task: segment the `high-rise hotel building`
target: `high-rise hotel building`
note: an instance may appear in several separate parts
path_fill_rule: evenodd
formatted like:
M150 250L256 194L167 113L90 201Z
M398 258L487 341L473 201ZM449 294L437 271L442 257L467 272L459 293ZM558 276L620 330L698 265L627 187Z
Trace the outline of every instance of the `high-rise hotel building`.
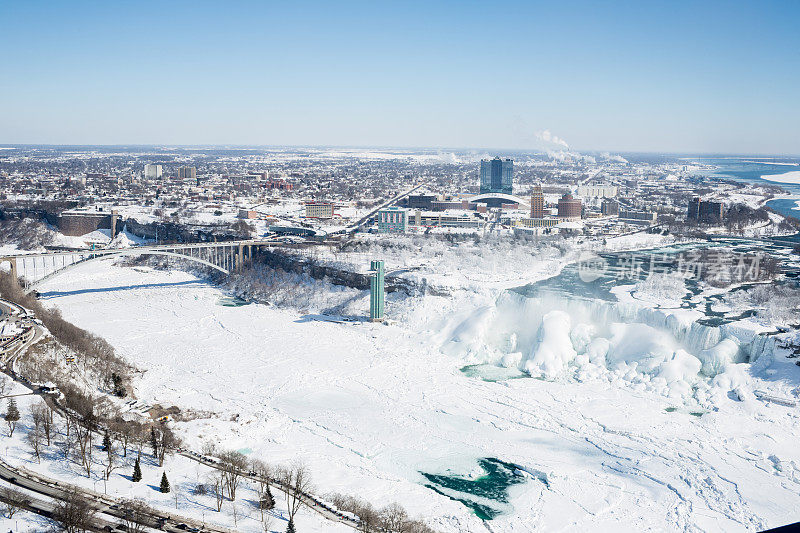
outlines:
M513 187L513 160L509 159L501 160L498 156L491 160L481 160L480 175L480 193L499 193L511 195Z
M531 197L531 203L530 218L540 219L544 217L544 198L541 186L540 185L536 185L533 190Z

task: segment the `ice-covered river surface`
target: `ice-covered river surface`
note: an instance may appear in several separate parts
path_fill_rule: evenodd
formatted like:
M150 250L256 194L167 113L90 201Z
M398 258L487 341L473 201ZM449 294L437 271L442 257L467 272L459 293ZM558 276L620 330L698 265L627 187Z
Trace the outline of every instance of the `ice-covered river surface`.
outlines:
M684 308L643 311L636 304L532 294L522 289L495 297L427 298L394 310L405 318L397 325L337 323L257 304L233 304L216 288L186 273L124 268L101 262L53 280L43 288L45 303L60 308L67 319L106 338L143 372L136 385L138 397L148 402L179 406L197 418L176 425L197 449L205 439L278 463L301 457L310 468L319 491L353 493L379 506L395 500L442 531L487 531L487 519L492 531L679 530L735 531L761 529L800 520L800 457L797 408L765 403L748 394L753 388L788 398L800 383L800 368L785 360L762 356L760 365L746 361L745 353L765 351L747 327L714 332L694 326L697 310Z

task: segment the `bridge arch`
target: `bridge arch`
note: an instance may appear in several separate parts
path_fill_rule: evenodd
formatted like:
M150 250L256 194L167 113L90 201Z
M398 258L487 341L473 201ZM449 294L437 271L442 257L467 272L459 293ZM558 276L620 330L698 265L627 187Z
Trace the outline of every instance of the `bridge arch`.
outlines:
M209 267L228 275L230 271L213 263L201 258L174 252L159 250L138 250L133 248L111 252L104 252L101 250L94 252L88 252L93 256L72 263L66 266L53 271L26 286L25 293L30 293L43 283L60 275L87 263L102 260L114 256L130 256L153 255L167 256L192 261Z

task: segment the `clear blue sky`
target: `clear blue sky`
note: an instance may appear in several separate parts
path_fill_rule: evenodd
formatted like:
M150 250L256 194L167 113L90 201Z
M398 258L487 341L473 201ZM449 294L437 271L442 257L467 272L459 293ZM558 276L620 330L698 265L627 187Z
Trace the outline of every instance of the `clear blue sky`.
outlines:
M534 134L547 129L579 150L800 154L800 1L738 2L665 1L437 2L151 2L141 1L53 2L0 0L0 143L141 144L257 144L534 148L542 146Z

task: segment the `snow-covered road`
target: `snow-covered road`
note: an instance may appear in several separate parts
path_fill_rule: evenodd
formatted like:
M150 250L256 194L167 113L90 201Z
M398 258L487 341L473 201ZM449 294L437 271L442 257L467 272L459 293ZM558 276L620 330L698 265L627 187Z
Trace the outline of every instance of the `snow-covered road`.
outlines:
M798 410L759 402L729 402L701 416L665 397L604 379L582 383L552 382L528 378L493 382L468 377L459 370L466 361L440 353L435 331L411 331L401 325L339 324L257 304L234 307L219 305L220 291L186 273L123 268L101 261L42 287L46 304L61 308L65 318L106 338L119 352L144 371L136 386L138 397L148 402L180 406L189 419L178 426L189 439L220 441L222 447L243 450L275 463L300 457L309 465L319 492L335 491L360 495L378 506L396 500L443 531L486 531L486 525L463 504L425 487L421 472L479 477L478 459L496 458L519 465L532 474L527 482L510 486L508 502L480 500L505 512L490 522L492 531L565 530L752 530L800 520L800 451L797 447ZM464 302L451 302L431 312L445 317Z

